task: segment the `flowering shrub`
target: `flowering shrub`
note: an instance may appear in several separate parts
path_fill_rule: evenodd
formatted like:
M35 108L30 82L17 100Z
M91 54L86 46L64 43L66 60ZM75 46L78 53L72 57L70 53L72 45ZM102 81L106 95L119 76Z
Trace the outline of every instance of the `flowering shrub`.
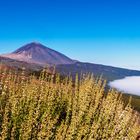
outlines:
M110 90L105 94L104 87L105 89L105 82L100 78L96 79L92 76L88 75L79 81L77 77L73 85L72 79L69 77L61 79L59 75L55 77L44 72L41 73L38 79L34 76L25 77L24 73L20 74L13 73L6 71L1 71L0 82L0 139L3 140L71 140L135 140L139 132L140 128L138 124L138 117L131 107L130 103L127 105L124 104L119 93L114 90Z

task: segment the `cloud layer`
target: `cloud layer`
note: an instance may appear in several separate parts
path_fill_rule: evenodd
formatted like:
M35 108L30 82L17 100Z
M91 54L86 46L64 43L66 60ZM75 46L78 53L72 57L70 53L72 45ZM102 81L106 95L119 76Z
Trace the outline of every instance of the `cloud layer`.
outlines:
M131 94L135 95L139 95L140 97L140 76L130 76L132 77L127 77L123 79L113 81L108 84L113 88L115 88L119 90L120 91Z

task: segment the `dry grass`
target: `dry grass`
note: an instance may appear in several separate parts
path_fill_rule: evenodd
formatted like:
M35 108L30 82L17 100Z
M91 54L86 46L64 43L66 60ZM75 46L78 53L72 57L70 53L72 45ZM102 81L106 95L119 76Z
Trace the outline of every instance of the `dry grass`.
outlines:
M71 78L66 78L61 81L59 76L53 77L44 72L42 72L38 80L35 76L25 77L24 73L20 74L14 74L7 71L1 71L0 86L0 140L135 140L140 128L138 124L138 119L137 114L135 114L129 103L126 107L123 102L120 94L119 96L118 91L110 90L106 96L104 93L105 82L103 82L101 78L96 79L92 76L86 76L83 80L79 81L77 77L73 86Z

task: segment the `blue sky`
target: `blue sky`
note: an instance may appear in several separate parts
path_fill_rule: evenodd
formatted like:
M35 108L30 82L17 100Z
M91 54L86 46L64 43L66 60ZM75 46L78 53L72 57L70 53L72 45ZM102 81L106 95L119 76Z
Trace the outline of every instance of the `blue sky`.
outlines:
M0 53L5 53L10 52L23 45L30 42L35 41L41 42L51 48L61 52L72 58L80 60L86 62L90 62L103 64L134 69L140 69L140 17L139 19L140 11L140 0L0 0Z

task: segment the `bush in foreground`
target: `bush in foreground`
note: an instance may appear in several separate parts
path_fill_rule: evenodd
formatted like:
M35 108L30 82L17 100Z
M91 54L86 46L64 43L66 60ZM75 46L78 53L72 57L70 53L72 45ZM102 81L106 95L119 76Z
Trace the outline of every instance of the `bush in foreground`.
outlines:
M76 77L74 85L71 78L66 78L62 80L59 76L54 77L43 72L38 80L35 76L25 77L24 74L15 74L8 72L1 72L0 93L0 139L3 140L135 140L140 128L138 124L138 117L131 107L130 104L126 105L122 102L121 95L119 95L117 91L111 90L106 94L104 92L105 83L100 79L102 78L96 79L92 76L87 76L82 80L78 81Z

